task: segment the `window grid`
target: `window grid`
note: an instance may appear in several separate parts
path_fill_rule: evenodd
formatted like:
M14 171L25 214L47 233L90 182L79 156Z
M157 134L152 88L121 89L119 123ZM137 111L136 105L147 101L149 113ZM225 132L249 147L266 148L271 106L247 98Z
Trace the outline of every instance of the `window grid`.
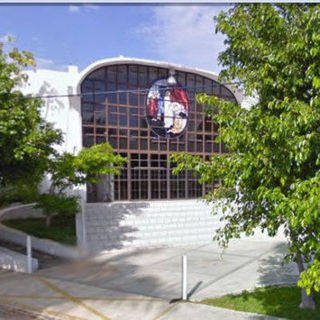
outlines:
M176 72L175 76L179 84L184 87L189 99L189 122L186 130L181 136L171 139L158 138L148 126L146 119L146 92L120 92L131 90L148 89L156 80L168 77L168 69L148 66L121 64L99 68L88 75L81 85L81 93L92 92L93 94L85 95L81 99L83 147L89 147L97 143L109 142L117 153L124 154L128 157L129 163L127 167L123 169L121 175L114 177L114 200L165 199L196 198L203 195L205 188L198 183L198 179L189 172L176 176L172 174L172 164L168 161L169 155L175 152L183 152L200 155L205 158L215 153L227 152L224 145L216 142L219 126L204 114L202 106L195 101L195 94L205 92L230 101L236 101L230 90L215 81L196 74L179 71ZM115 91L115 93L103 94L94 94L103 91ZM96 202L93 195L90 199Z

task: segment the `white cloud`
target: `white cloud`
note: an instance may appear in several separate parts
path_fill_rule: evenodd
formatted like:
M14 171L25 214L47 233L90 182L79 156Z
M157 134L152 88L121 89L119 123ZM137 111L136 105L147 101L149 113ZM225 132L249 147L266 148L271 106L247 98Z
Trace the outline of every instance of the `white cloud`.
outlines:
M97 5L91 5L88 4L84 5L69 5L68 10L70 11L68 12L74 13L78 12L83 8L87 10L98 10L99 8L99 6Z
M69 5L68 10L69 8L69 12L73 12L71 13L78 12L80 9L80 7L76 5Z
M220 34L215 34L214 17L227 6L218 6L160 6L153 9L152 23L140 25L136 31L139 35L144 37L150 46L150 50L154 53L156 52L162 59L170 62L184 64L196 67L207 69L218 72L220 70L217 59L219 52L223 50L224 46L224 36Z
M45 69L61 71L65 71L67 70L67 66L65 65L61 65L54 62L53 60L44 58L38 58L36 57L35 59L37 64L36 68L39 69Z
M99 8L99 6L97 5L91 5L87 4L89 5L84 5L83 7L90 10L98 10Z

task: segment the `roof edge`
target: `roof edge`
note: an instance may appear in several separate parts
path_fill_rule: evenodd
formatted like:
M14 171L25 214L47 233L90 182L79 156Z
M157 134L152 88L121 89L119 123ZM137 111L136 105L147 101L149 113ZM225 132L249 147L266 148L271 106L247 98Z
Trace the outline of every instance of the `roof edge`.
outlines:
M143 65L148 66L152 66L161 67L169 69L173 69L179 71L195 73L208 78L217 82L218 82L218 75L215 73L207 70L167 62L163 61L150 60L144 59L119 56L120 57L101 59L94 62L81 71L79 74L78 82L76 87L77 93L80 93L80 85L87 75L97 69L101 67L110 65L115 64L126 64L130 63ZM231 85L227 84L227 85L224 84L234 95L239 104L243 101L244 97L240 90L234 90Z

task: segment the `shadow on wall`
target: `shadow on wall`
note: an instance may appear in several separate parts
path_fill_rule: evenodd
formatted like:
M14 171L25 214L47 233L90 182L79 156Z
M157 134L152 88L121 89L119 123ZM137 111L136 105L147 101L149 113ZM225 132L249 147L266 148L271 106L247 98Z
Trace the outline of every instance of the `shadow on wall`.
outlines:
M120 249L133 243L138 244L137 231L141 232L141 228L137 226L137 218L145 214L142 210L150 207L150 203L127 203L87 203L86 206L85 220L86 228L86 242L90 253L94 253L106 250ZM146 226L147 221L143 221L145 228Z
M43 118L47 120L50 113L50 112L54 112L58 111L59 112L64 111L66 107L57 97L52 97L54 98L49 98L43 99L44 101L44 109ZM59 93L51 84L46 81L45 80L39 90L38 95L41 96L54 96L59 95Z

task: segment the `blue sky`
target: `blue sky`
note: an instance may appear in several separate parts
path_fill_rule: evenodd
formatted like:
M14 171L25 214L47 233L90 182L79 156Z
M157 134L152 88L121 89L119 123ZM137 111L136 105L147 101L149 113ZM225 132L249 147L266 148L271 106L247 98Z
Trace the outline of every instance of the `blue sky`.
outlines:
M178 5L156 6L158 5L79 5L0 5L0 41L6 42L8 34L16 37L17 41L15 45L19 48L33 52L38 62L38 68L45 68L63 70L70 64L78 65L81 70L96 60L104 58L123 56L167 61L207 69L218 72L220 68L217 63L217 55L223 48L223 35L215 34L213 16L226 7L219 5L204 6Z

